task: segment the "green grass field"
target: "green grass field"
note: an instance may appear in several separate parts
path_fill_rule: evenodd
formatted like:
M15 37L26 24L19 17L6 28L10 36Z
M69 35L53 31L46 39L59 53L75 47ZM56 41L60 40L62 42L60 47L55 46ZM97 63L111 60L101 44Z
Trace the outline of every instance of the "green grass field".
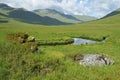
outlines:
M54 26L35 25L31 24L21 23L10 19L8 23L0 23L0 75L0 79L3 80L120 80L120 76L119 78L120 72L120 22L119 24L120 19L120 15L119 14L117 15L100 20L81 24ZM88 37L88 38L101 40L103 37L107 37L106 42L104 43L89 44L83 45L71 45L73 44L65 45L45 46L39 46L39 48L40 52L36 53L32 53L24 49L24 47L19 44L13 44L7 41L6 38L7 34L12 33L18 33L20 32L24 32L29 34L33 36L38 40L43 40L48 42L57 40L55 41L63 40L64 42L64 38L81 37ZM93 54L95 53L107 55L114 59L115 63L114 65L101 67L96 66L94 67L89 67L80 65L72 61L71 55L72 56L76 54Z

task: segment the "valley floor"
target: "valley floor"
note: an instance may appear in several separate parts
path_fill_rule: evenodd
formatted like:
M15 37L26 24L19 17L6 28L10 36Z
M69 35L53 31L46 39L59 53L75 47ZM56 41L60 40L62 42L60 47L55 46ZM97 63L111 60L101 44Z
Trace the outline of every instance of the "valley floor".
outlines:
M119 78L120 72L120 44L120 25L119 23L111 24L101 24L96 22L92 23L92 22L80 24L61 26L48 26L38 25L28 24L16 22L11 21L11 22L4 24L0 23L0 44L1 42L0 49L0 79L3 80L120 80ZM38 53L29 53L23 50L25 49L18 44L14 44L9 43L6 39L7 34L14 33L18 33L20 32L24 32L29 34L33 36L38 40L50 41L59 40L64 40L64 38L69 37L67 38L78 37L85 37L100 40L104 37L106 37L106 42L104 43L89 44L81 45L70 45L72 44L64 45L46 46L40 45L39 48L40 52ZM93 53L103 54L108 56L114 59L115 63L114 65L101 67L95 66L97 67L89 67L80 65L76 63L72 60L72 57L76 54L95 54Z

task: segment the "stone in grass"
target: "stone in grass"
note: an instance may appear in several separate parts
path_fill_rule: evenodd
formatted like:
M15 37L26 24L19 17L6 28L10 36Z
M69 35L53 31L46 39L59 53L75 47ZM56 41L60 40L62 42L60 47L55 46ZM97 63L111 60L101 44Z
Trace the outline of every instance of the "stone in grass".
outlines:
M111 59L103 55L97 54L84 54L82 59L78 61L77 62L82 65L89 66L103 66L110 65L114 64L114 60Z
M27 42L35 42L35 37L30 36L27 38Z

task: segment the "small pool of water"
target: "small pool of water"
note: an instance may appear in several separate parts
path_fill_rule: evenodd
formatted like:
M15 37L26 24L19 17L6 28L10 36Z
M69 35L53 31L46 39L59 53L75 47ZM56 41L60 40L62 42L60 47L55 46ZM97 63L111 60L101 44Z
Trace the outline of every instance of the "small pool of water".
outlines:
M86 44L91 44L99 42L105 42L105 40L99 41L92 40L79 38L74 38L73 37L74 41L73 45L77 45Z

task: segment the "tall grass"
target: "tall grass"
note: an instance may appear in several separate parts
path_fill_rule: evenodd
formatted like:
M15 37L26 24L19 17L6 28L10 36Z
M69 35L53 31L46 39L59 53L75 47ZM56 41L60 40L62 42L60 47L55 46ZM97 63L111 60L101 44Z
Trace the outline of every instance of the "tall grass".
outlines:
M1 55L0 58L0 65L1 63L0 70L0 79L3 80L8 80L8 79L12 80L16 79L19 80L26 79L24 80L31 79L33 77L41 76L41 75L45 76L50 73L58 69L58 66L63 64L64 59L65 55L59 52L50 52L40 53L42 52L33 53L28 50L27 49L25 45L23 45L16 43L11 43L7 42L5 43L1 43L0 46L0 52L1 50L0 55Z
M108 18L101 20L96 21L82 24L69 25L63 26L65 25L59 26L52 26L34 25L30 24L22 23L12 20L5 24L0 24L0 75L0 79L3 80L119 80L120 70L120 59L119 61L120 56L119 51L120 53L120 25L119 21L120 21L119 15ZM46 46L42 45L39 47L40 51L40 52L33 53L28 50L24 45L6 42L6 35L10 33L18 33L20 32L24 32L29 34L33 36L39 41L43 41L42 44L52 44L56 44L68 41L72 41L71 37L81 37L100 40L104 37L108 36L105 43L88 44L84 45L66 45ZM108 56L114 59L115 63L115 64L111 66L99 67L88 67L82 66L78 64L73 61L73 56L77 54L94 54L94 53L107 55Z

